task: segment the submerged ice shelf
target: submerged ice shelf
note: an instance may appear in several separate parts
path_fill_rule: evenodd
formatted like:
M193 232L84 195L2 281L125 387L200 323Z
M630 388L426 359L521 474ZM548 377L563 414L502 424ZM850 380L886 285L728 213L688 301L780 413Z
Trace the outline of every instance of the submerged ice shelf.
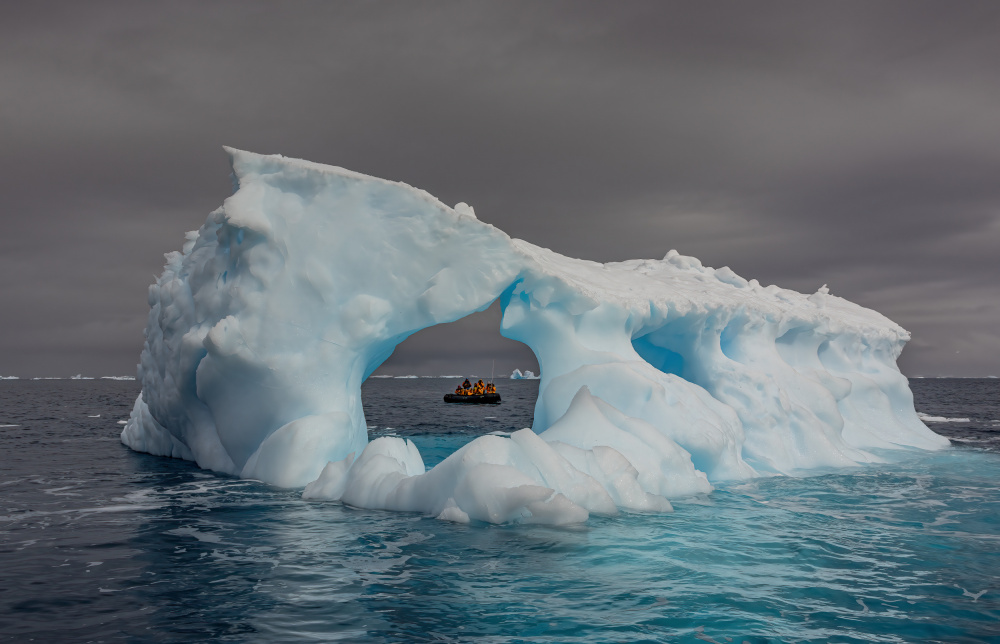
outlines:
M669 499L712 490L712 482L878 461L880 450L947 447L949 441L931 432L916 415L907 381L894 364L909 334L884 316L829 294L826 287L809 296L743 279L727 267L716 270L671 250L664 259L602 264L569 258L511 237L478 219L469 205L448 206L409 186L319 164L229 149L236 190L179 251L168 254L164 272L149 290L150 312L139 372L142 387L121 440L138 451L193 460L202 467L287 487L305 487L304 497L338 500L360 507L422 512L455 521L574 523L622 509L669 511ZM503 311L500 333L530 346L542 370L533 427L508 436L480 436L428 472L413 443L391 436L369 442L359 387L404 339L418 330L481 311L499 298Z

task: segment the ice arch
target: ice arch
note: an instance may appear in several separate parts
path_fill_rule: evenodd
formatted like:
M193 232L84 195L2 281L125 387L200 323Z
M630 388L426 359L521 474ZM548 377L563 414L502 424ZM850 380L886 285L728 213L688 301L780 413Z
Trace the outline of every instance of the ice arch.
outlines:
M306 496L338 499L358 506L428 512L452 520L577 522L592 512L669 509L669 498L711 490L711 481L877 460L872 448L937 448L948 444L918 421L905 379L894 365L908 334L879 314L821 292L808 296L742 279L727 268L713 269L671 251L665 259L603 264L572 259L512 238L478 219L465 203L450 209L422 190L329 166L229 149L236 190L199 230L189 234L182 252L168 254L164 272L149 291L150 314L139 372L143 387L121 439L135 450L190 459L207 468L290 487L307 485ZM543 372L533 429L507 438L482 437L427 473L413 444L394 438L368 443L359 386L404 338L421 329L482 310L499 297L503 308L501 334L529 345Z

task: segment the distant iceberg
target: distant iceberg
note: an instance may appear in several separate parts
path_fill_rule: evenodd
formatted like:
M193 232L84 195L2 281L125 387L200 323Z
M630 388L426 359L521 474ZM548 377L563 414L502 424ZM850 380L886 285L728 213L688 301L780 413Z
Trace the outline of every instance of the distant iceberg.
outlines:
M940 449L950 444L919 421L907 382L894 363L910 335L890 319L830 294L825 286L810 296L744 279L726 267L715 269L671 250L662 260L646 259L604 264L573 259L513 238L479 219L465 203L453 208L410 186L310 162L229 149L236 190L168 261L149 293L150 310L139 372L142 387L121 439L138 451L192 460L205 468L288 487L305 487L304 497L337 500L359 507L421 512L452 521L573 523L620 510L668 511L671 499L711 491L715 482L877 462L879 449ZM500 333L530 346L542 370L532 430L477 438L428 472L414 443L396 436L369 441L359 387L409 334L481 311L498 299L503 311Z
M526 370L522 373L519 369L515 369L510 376L510 379L539 379L539 376L537 376L530 370Z
M948 423L966 423L971 422L971 418L964 417L954 418L935 416L933 416L918 412L917 415L923 422Z

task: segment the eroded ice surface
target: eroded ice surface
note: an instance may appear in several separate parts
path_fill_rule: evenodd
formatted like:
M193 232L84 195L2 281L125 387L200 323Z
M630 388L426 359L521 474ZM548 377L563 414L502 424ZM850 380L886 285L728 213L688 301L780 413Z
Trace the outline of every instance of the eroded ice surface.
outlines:
M143 387L121 439L136 450L192 460L206 468L289 487L306 486L304 495L373 508L422 512L457 521L573 523L622 510L669 511L669 499L709 491L719 481L878 461L883 449L946 447L949 441L929 431L914 412L911 392L894 363L909 335L886 317L829 294L825 287L809 296L743 279L728 268L714 269L672 251L663 259L603 264L570 258L516 239L481 221L466 203L450 208L425 192L400 184L306 161L230 150L236 190L178 252L169 254L163 274L149 290L150 313L139 372ZM411 333L483 310L499 297L503 311L501 334L528 344L536 355L542 372L533 428L505 437L484 435L427 472L413 443L387 436L368 443L359 386Z

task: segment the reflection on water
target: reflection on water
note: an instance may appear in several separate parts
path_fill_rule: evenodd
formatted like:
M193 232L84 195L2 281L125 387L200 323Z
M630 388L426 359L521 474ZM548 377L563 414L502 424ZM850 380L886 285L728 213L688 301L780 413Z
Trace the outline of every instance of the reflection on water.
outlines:
M958 449L934 455L909 454L902 462L805 478L773 478L723 486L711 494L676 503L674 514L595 518L578 527L456 525L414 515L357 510L333 504L302 501L297 493L202 471L188 463L133 453L116 441L134 392L128 383L50 383L47 390L21 391L18 406L5 397L1 424L19 424L18 433L0 433L7 458L0 474L0 536L4 583L0 585L0 639L48 641L428 641L658 641L977 642L995 640L1000 612L1000 454L983 449ZM444 453L477 435L530 423L531 389L519 406L448 410L412 403L408 412L368 410L373 431L412 436L425 453ZM436 384L408 381L410 399ZM384 402L400 391L392 380L377 397ZM407 424L406 412L421 421Z

